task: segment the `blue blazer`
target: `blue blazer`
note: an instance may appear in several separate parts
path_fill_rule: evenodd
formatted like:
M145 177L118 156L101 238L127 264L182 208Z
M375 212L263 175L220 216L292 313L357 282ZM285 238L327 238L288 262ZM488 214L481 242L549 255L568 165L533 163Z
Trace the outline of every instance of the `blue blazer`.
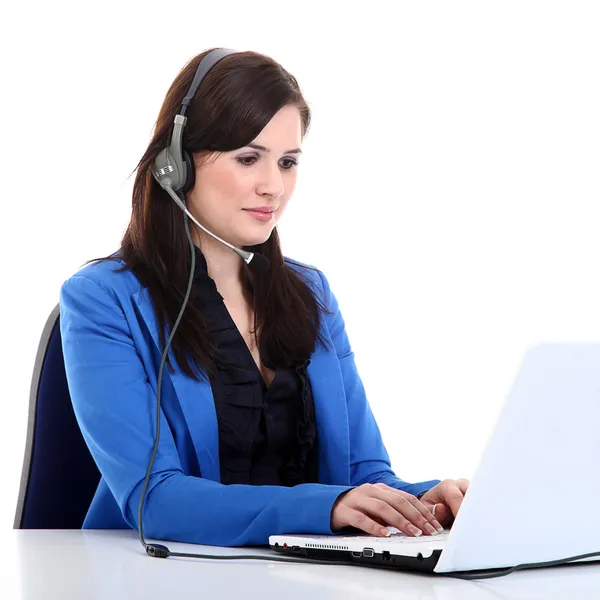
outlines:
M171 375L165 365L162 378L160 443L149 482L143 516L143 532L150 538L220 546L265 545L272 534L293 533L331 534L330 519L334 501L343 492L361 484L380 482L415 495L434 487L438 480L410 484L395 476L358 372L341 313L324 273L290 263L286 256L286 264L309 277L313 289L334 315L322 314L321 333L334 347L326 349L318 343L307 370L313 392L319 445L319 482L290 486L221 485L217 420L210 383L187 377L179 368L170 348L169 354L176 371ZM75 414L85 440L102 476L84 523L83 528L138 528L138 504L155 436L157 380L163 349L159 347L158 324L148 291L131 271L112 273L123 261L97 261L82 268L62 284L60 291L60 324L67 379Z

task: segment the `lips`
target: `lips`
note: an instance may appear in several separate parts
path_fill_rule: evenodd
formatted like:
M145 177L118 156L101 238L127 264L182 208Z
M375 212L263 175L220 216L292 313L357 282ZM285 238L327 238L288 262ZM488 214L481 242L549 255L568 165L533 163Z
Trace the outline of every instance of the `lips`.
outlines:
M260 210L254 209L243 209L244 211L249 212L250 216L259 221L264 222L269 222L273 218L274 210L271 209L267 211Z

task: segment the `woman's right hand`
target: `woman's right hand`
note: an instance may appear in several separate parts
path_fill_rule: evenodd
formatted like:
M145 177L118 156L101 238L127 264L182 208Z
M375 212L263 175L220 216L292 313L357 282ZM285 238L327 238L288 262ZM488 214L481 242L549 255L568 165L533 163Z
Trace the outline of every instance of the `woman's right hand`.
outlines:
M334 532L348 526L357 528L377 537L384 537L389 534L388 526L393 526L407 535L413 537L423 534L434 535L444 530L430 510L413 495L390 487L381 483L376 484L365 484L343 493L334 503L331 514L331 530Z

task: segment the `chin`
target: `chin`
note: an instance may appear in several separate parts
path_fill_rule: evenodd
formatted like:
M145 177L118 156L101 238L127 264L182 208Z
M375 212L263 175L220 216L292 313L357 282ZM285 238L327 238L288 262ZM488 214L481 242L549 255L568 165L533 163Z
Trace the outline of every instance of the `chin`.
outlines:
M273 229L272 227L269 231L266 231L261 234L255 234L253 235L247 234L243 236L240 236L241 243L241 247L248 246L253 246L265 243L270 237L272 233Z

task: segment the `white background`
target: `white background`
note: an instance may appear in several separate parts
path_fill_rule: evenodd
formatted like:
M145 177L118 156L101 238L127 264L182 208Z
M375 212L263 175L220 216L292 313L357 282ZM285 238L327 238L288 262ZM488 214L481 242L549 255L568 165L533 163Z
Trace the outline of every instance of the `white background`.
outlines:
M169 83L192 56L214 45L270 54L296 77L313 111L313 125L305 141L298 186L280 226L284 254L324 270L339 301L361 375L397 474L407 480L470 476L527 347L540 341L600 341L599 219L600 97L600 6L594 2L563 1L445 2L225 2L216 7L204 2L111 2L98 3L20 2L2 10L1 162L3 187L0 232L2 271L2 403L0 527L12 528L25 440L30 380L40 334L62 284L84 261L115 251L129 219L132 173L147 144Z

